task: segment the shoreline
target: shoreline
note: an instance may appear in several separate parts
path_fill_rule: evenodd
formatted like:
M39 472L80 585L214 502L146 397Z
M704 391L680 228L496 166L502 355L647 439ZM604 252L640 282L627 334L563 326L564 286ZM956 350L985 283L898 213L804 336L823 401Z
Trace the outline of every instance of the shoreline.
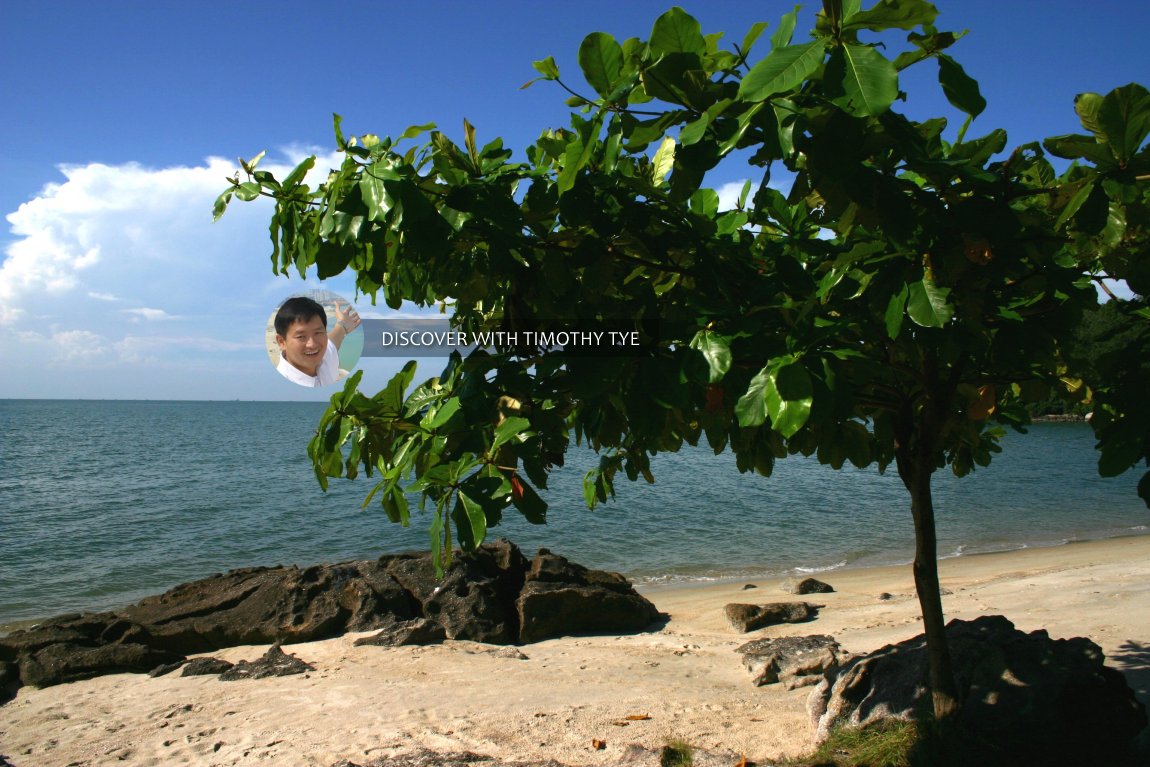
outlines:
M895 567L909 566L913 560L872 563L868 562L861 563L845 562L823 567L796 566L777 571L764 568L761 572L739 572L710 575L689 575L636 576L623 573L637 590L646 596L666 590L704 588L712 585L739 584L752 580L781 580L791 577L831 578L840 573ZM940 555L938 561L941 567L943 562L972 557L1004 555L1033 550L1057 549L1062 547L1150 536L1150 524L1118 531L1103 531L1109 533L1095 537L1062 538L1055 542L1022 542L1007 548L989 550L969 549L967 545L960 545L955 551ZM68 612L34 618L6 621L0 620L0 638L19 630L32 628L44 621L64 615L115 611L128 607L127 603L116 607ZM170 589L158 588L147 596L157 595ZM259 565L238 565L239 568Z
M809 689L783 690L777 685L755 688L734 649L751 638L830 633L850 652L863 653L922 633L909 566L833 570L818 575L837 591L798 598L779 591L780 577L646 589L644 593L669 619L664 626L644 634L558 638L520 647L522 659L502 648L462 641L423 647L355 647L356 634L284 648L317 668L307 675L228 683L209 677L113 675L38 690L24 689L0 710L0 750L15 767L199 764L242 767L271 763L330 767L341 759L361 761L428 748L438 751L468 751L506 759L554 759L572 765L614 764L631 742L655 748L674 738L761 762L808 753L812 731L805 707ZM1104 650L1110 665L1122 669L1143 703L1150 703L1150 536L1141 535L1068 545L952 558L939 562L947 620L1002 613L1023 631L1046 629L1055 638L1087 636ZM737 635L727 624L722 607L733 602L805 601L824 605L816 620ZM259 657L267 646L233 647L212 654L232 662Z

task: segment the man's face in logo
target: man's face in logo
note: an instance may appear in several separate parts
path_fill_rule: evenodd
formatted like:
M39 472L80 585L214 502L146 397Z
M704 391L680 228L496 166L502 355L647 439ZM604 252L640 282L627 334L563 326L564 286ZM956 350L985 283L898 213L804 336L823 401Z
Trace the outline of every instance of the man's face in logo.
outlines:
M298 370L313 376L317 374L327 348L328 334L322 318L314 315L310 320L294 322L288 329L285 335L277 335L276 339L283 357Z

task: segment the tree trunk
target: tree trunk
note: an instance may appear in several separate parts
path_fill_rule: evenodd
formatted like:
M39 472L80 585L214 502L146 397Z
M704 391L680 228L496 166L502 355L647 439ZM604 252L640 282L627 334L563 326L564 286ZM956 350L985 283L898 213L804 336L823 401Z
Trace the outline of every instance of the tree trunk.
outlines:
M903 480L911 494L911 509L914 522L916 547L913 568L915 584L925 630L929 667L929 680L932 694L933 710L936 722L943 723L958 713L959 704L945 627L937 565L937 540L931 486L933 467L930 456L919 454L907 462L912 466L911 477L904 476ZM904 468L900 464L900 475Z

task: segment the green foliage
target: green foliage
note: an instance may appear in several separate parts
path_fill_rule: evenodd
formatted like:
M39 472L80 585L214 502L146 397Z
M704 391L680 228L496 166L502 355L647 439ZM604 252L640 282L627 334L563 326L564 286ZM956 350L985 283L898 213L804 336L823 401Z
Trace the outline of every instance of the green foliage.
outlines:
M692 767L694 763L694 748L687 742L680 739L672 739L663 748L660 755L660 767Z
M834 729L812 758L815 762L832 764L841 767L911 767L939 763L926 758L925 751L927 751L922 725L915 722L890 719L881 721L865 728L851 727L839 727Z
M465 121L462 146L429 125L415 125L398 138L344 135L338 115L333 128L345 160L315 187L308 185L309 159L281 182L249 162L216 202L217 217L233 199L275 198L271 227L273 271L331 276L351 269L361 292L392 307L444 305L461 332L503 331L511 341L451 359L443 373L415 387L412 366L371 397L357 391L356 376L335 396L309 451L318 479L379 475L371 496L400 525L411 520L405 492L415 492L431 515L432 546L445 562L455 544L474 548L509 508L538 523L548 511L538 492L573 440L601 453L583 485L588 506L611 498L617 473L652 481L651 456L704 441L717 452L731 450L739 470L769 475L777 458L811 454L832 467L895 464L908 487L945 465L960 476L989 463L1004 428L1023 428L1031 403L1052 397L1094 404L1104 473L1121 471L1150 455L1147 369L1133 360L1112 359L1088 385L1085 364L1066 353L1069 337L1096 300L1092 280L1124 279L1140 294L1150 290L1147 244L1150 98L1139 84L1079 97L1075 107L1087 131L1009 150L1001 129L966 141L967 125L986 108L978 87L948 50L962 35L935 29L937 10L924 0L884 0L865 10L857 0L826 0L811 36L794 45L795 13L784 15L765 53L756 49L766 25L757 23L729 51L679 7L657 18L647 41L592 32L579 48L578 63L590 89L582 92L563 80L553 58L534 62L537 73L573 93L569 126L544 130L522 160ZM945 118L915 122L896 111L901 71L937 58L939 87L967 121L955 142L944 140ZM525 334L601 325L635 330L643 350L629 357L590 358L526 342ZM741 164L748 180L737 208L722 211L707 174ZM795 179L787 194L770 187L772 169L782 166ZM1077 160L1058 176L1046 153ZM1132 303L1125 315L1132 329L1149 321Z

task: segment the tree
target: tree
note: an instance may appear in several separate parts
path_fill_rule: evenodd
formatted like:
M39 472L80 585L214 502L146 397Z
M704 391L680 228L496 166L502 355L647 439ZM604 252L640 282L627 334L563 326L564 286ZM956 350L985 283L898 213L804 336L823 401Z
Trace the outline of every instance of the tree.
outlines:
M758 23L730 50L678 7L657 18L648 41L589 34L578 53L588 92L571 89L552 59L534 62L540 77L570 91L571 127L544 131L519 163L497 138L480 147L476 129L465 121L462 147L426 124L392 138L344 136L336 116L336 140L346 159L317 189L305 184L310 158L280 181L248 162L216 203L219 216L232 198L273 197L273 269L330 277L351 268L360 291L391 306L440 304L461 332L504 331L501 342L451 359L443 373L414 388L413 363L373 397L357 391L358 373L333 398L308 449L319 478L379 474L365 505L377 498L392 521L409 524L408 491L430 504L432 549L446 563L455 542L473 549L510 505L532 522L545 522L547 506L538 493L575 438L601 454L583 485L589 506L608 499L618 472L652 481L650 457L704 439L718 453L730 448L741 471L770 475L776 460L798 453L832 466L894 465L910 496L916 543L914 573L928 644L935 717L947 719L957 707L939 594L931 477L946 465L960 476L989 463L1005 427L1024 428L1028 401L1092 396L1062 352L1066 340L1095 297L1093 280L1125 274L1144 250L1146 137L1150 110L1136 84L1098 98L1092 136L1051 138L1049 151L1086 157L1059 177L1037 142L1008 151L1005 131L966 138L972 120L986 107L977 85L947 51L961 36L935 29L936 8L922 0L883 0L863 11L858 0L825 0L810 41L794 43L797 8L778 23L767 56L751 57L766 24ZM954 142L943 139L944 118L916 122L895 111L902 69L934 65L947 100L967 118ZM537 334L574 329L632 330L643 343L628 353L595 356L540 342ZM1131 395L1114 390L1101 441L1124 446L1114 465L1139 459L1124 430ZM731 210L704 183L709 172L741 163L755 175ZM880 45L900 30L907 33L903 52L891 60ZM770 186L780 167L792 181L786 194ZM1121 155L1112 168L1098 159L1117 145ZM1129 417L1142 429L1150 419L1141 410ZM405 146L429 130L427 144Z

